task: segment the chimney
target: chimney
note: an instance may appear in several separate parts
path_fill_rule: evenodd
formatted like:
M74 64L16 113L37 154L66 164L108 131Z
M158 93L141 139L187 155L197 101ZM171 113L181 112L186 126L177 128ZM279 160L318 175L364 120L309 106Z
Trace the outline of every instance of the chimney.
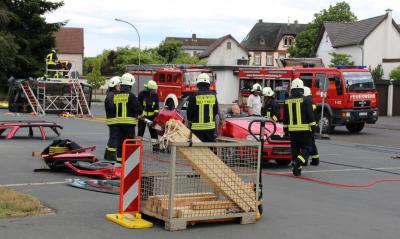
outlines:
M259 23L263 23L263 19L259 19L258 22Z
M385 58L390 58L391 52L391 47L390 47L392 43L391 35L392 23L392 11L391 9L387 9L386 12L387 16L386 21L386 36L385 34L386 40L386 51L384 55Z
M194 32L192 35L192 41L197 41L196 34Z
M298 24L298 20L295 20L294 23L295 24L297 25Z

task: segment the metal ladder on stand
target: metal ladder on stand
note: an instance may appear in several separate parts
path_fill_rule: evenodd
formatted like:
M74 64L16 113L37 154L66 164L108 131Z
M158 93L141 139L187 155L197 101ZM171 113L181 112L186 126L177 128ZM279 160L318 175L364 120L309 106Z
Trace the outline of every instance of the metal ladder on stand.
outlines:
M77 107L76 108L76 114L88 115L89 117L93 117L93 116L88 105L86 98L81 85L78 78L71 78L72 82L73 89L74 95L75 93Z
M20 83L20 86L23 91L26 98L34 113L37 114L45 115L45 112L40 104L38 100L34 94L31 88L27 82L24 82Z

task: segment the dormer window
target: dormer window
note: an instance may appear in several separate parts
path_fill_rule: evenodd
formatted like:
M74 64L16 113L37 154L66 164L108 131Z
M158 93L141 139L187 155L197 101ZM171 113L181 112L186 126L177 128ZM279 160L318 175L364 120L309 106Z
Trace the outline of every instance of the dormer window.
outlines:
M283 46L287 47L291 46L294 42L294 38L291 36L287 36L283 37Z
M261 46L262 45L265 45L265 39L264 38L260 38L259 42Z

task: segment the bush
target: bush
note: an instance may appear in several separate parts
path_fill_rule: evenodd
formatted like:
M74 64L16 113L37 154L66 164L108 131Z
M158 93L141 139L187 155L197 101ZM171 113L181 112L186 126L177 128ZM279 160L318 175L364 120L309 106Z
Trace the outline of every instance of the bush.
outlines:
M400 80L400 66L399 66L395 68L390 72L389 78L390 76L390 79L396 80Z

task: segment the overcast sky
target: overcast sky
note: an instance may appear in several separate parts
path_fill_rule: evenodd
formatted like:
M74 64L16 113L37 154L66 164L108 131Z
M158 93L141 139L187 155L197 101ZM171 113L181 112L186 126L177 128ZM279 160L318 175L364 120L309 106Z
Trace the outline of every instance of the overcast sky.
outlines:
M115 21L114 18L119 18L129 21L137 27L140 33L142 49L156 46L167 36L190 37L192 33L196 33L198 37L206 37L217 38L229 34L233 35L240 43L256 22L261 18L265 22L285 22L297 20L301 23L309 23L313 18L313 14L339 1L319 0L203 0L198 1L182 0L143 0L139 1L133 0L64 0L64 6L56 11L46 15L47 22L68 21L67 27L84 27L85 41L85 56L93 56L99 54L105 49L112 49L118 46L138 46L138 37L132 28L127 24ZM386 8L392 8L393 16L397 23L400 23L400 0L349 0L352 10L359 20L384 14Z

